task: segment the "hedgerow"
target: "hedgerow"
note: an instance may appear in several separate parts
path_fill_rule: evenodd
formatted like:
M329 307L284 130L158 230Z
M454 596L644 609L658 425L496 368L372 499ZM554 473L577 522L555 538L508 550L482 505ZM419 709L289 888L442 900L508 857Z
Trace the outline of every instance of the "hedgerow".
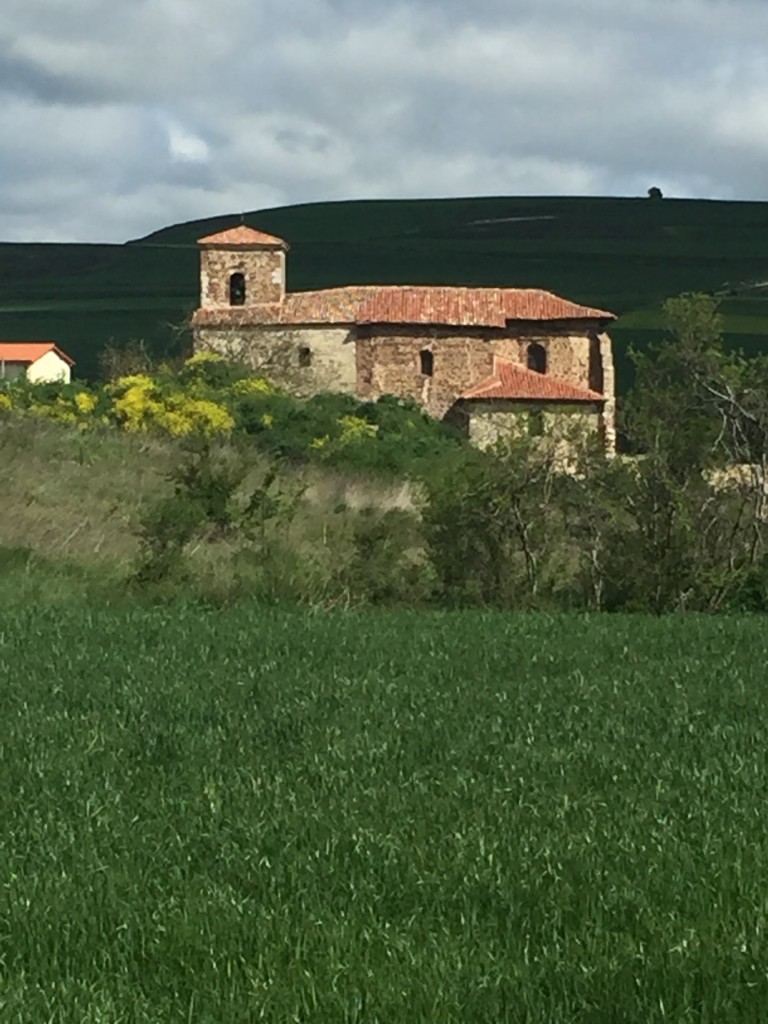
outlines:
M47 418L74 425L85 431L98 427L112 427L132 433L151 433L181 437L223 438L234 433L250 436L256 448L273 457L299 462L306 461L370 472L406 474L414 472L436 456L460 446L462 440L448 428L425 414L414 402L388 396L376 402L362 402L350 394L322 393L305 400L292 396L263 377L253 375L246 367L211 353L196 354L177 371L162 367L154 373L130 374L99 385L80 382L35 384L24 381L8 383L0 394L0 411Z

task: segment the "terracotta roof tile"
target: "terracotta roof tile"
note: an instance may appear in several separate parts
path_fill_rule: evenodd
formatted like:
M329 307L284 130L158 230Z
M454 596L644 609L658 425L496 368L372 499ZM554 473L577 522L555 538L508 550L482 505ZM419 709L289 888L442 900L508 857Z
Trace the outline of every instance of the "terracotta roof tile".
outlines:
M539 289L435 287L418 287L403 286L395 288L378 288L360 307L357 323L422 323L464 326L494 326L503 328L508 320L541 321L580 319L614 319L613 314L574 303Z
M52 350L56 352L59 357L72 366L75 361L52 342L17 342L1 341L0 346L0 360L11 362L19 362L32 364Z
M588 402L603 401L604 395L586 388L582 388L557 378L530 370L526 367L496 358L493 374L459 396L463 399L508 399Z
M198 239L198 245L203 246L270 246L288 249L288 244L285 240L265 233L243 225L238 226Z
M287 293L281 306L198 310L194 318L195 324L224 323L243 325L250 323L311 324L315 323L364 324L421 324L505 328L507 321L612 320L616 317L610 312L573 303L549 292L537 289L436 287L418 286L349 286L315 291Z

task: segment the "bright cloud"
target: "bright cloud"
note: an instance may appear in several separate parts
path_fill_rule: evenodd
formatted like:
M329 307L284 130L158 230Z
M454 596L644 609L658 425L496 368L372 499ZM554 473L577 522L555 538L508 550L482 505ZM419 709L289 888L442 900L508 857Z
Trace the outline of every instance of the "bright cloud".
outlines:
M204 163L209 159L210 151L205 141L198 136L173 123L168 129L168 144L170 153L173 160L185 163Z

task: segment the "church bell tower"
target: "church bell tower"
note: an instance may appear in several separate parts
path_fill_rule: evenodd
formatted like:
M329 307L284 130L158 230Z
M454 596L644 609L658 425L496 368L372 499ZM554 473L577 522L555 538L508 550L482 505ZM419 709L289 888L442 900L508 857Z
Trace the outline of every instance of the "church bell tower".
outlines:
M279 238L242 225L200 239L200 309L207 310L244 309L282 304L285 294L285 268L288 243Z

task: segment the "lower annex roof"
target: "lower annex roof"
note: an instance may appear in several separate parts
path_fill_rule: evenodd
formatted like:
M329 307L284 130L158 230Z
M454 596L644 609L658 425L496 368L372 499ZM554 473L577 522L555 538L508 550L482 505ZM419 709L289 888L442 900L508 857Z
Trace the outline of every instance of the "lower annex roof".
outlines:
M525 367L496 357L492 374L460 395L461 400L489 400L494 399L548 401L594 402L605 400L605 396L598 392L572 384L567 381L531 370Z

